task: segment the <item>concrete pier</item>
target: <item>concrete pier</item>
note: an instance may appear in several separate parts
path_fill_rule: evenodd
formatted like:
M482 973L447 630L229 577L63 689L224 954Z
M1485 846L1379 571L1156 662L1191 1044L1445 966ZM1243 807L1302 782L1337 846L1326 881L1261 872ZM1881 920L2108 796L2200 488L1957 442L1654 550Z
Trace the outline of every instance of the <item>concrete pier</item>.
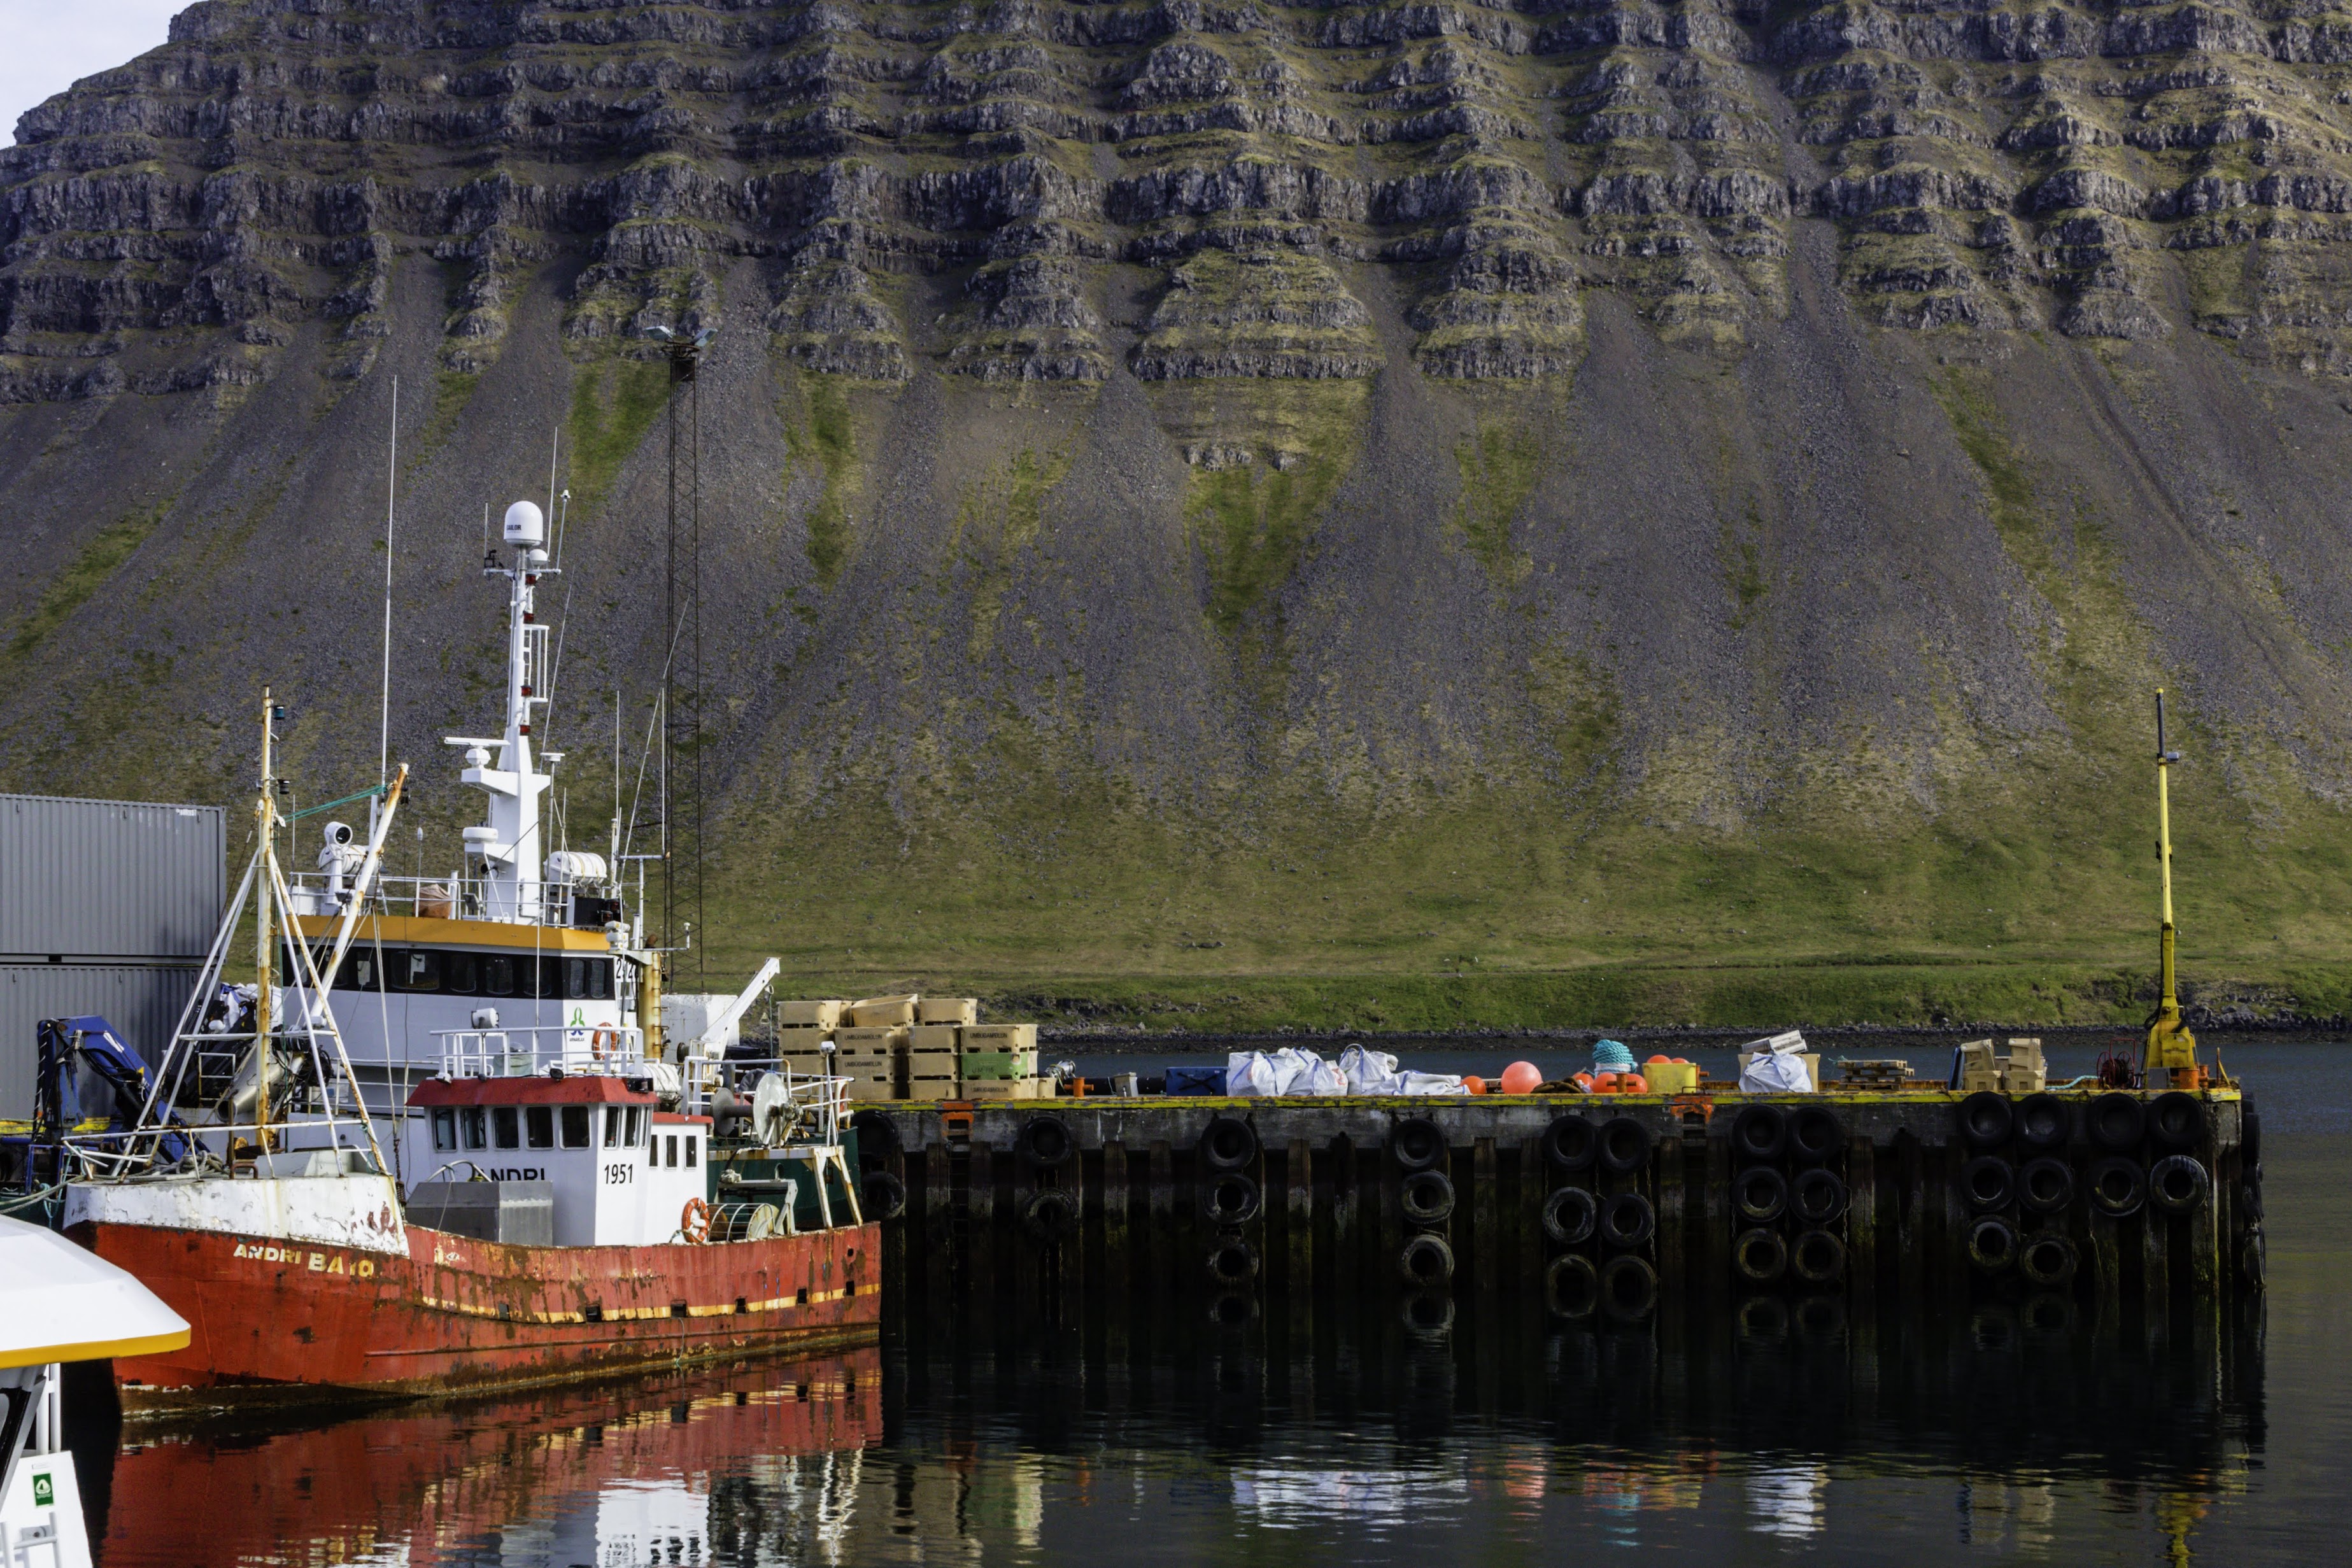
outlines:
M936 1322L993 1309L1048 1311L1080 1295L1244 1322L1272 1314L1300 1327L1358 1299L1419 1298L1430 1322L1460 1311L1629 1325L1671 1322L1681 1312L1867 1315L1912 1301L1997 1303L2047 1320L2079 1313L2160 1336L2173 1314L2259 1291L2262 1278L2258 1119L2234 1090L1964 1095L1941 1091L1791 1096L1570 1096L1332 1099L1087 1098L982 1104L895 1103L859 1113L861 1155L875 1193L906 1197L885 1229L887 1310Z

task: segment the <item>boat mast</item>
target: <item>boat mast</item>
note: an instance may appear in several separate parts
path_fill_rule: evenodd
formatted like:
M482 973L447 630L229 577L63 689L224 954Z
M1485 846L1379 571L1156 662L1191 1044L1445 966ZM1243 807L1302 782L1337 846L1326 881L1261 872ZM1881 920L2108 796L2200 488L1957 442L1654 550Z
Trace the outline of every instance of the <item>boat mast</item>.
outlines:
M545 517L534 503L520 500L506 510L503 539L516 550L512 566L500 564L494 550L485 557L483 575L509 580L508 661L504 735L496 741L448 737L446 743L468 747L462 781L483 789L489 797L488 825L465 830L468 849L483 860L484 915L491 920L531 921L543 915L542 901L532 898L543 851L540 796L551 786L551 778L534 768L530 747L532 709L548 702L541 674L546 664L547 627L535 620L534 591L540 578L551 572L545 546ZM501 748L498 768L489 767L491 745Z
M255 1023L254 1040L257 1103L256 1122L258 1153L269 1153L270 1104L269 1078L274 1064L270 1042L274 1032L273 1002L274 987L272 883L274 880L274 834L278 820L275 806L276 783L273 773L274 707L269 688L265 687L262 705L260 786L256 803L256 830L266 868L257 888Z

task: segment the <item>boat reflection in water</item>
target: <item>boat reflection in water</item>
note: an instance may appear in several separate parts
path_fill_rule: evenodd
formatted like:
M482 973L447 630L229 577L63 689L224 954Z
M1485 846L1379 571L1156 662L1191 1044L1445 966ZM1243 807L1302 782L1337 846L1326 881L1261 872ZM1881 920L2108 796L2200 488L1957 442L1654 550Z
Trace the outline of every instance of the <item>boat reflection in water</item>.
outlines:
M854 1521L864 1451L881 1438L881 1363L871 1348L822 1360L759 1363L507 1398L375 1410L331 1426L267 1432L128 1429L115 1461L100 1561L107 1568L227 1568L234 1564L300 1565L478 1563L516 1568L627 1568L740 1560L745 1515L714 1506L714 1493L748 1486L759 1494L761 1542L794 1563L834 1558Z
M822 1361L775 1362L459 1406L395 1407L328 1427L254 1436L131 1426L116 1466L100 1568L467 1564L469 1568L635 1568L994 1560L1188 1564L1302 1552L1315 1560L1572 1558L1607 1545L1800 1553L1811 1562L1942 1561L1960 1547L2063 1559L2300 1561L2248 1535L2247 1488L2266 1463L2260 1317L2145 1324L2041 1320L1994 1309L1931 1322L1854 1322L1837 1312L1759 1310L1618 1330L1503 1321L1468 1310L1437 1331L1411 1301L1369 1301L1302 1324L1279 1312L1223 1323L1176 1296L1135 1313L1054 1307L934 1326L903 1322L880 1348Z

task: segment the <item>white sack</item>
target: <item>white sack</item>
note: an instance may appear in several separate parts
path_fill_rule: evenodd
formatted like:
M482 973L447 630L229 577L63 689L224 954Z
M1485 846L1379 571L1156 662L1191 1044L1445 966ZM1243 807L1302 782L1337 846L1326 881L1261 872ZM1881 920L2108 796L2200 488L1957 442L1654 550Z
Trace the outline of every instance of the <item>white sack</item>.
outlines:
M1397 1071L1397 1059L1391 1054L1352 1045L1342 1051L1338 1069L1345 1082L1347 1092L1357 1094L1385 1094L1403 1092Z
M1814 1088L1802 1056L1795 1053L1759 1051L1740 1074L1739 1088L1742 1092L1761 1093L1814 1092Z

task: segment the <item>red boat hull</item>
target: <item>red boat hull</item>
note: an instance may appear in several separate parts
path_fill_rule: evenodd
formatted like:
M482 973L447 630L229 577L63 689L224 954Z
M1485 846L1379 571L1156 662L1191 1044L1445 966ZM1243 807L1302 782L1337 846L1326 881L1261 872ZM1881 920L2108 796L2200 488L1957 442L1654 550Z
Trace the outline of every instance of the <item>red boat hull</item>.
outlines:
M114 1370L127 1408L200 1406L255 1398L299 1399L335 1389L419 1394L511 1387L765 1351L818 1350L871 1341L879 1334L879 1227L870 1225L757 1241L697 1246L548 1248L501 1245L409 1226L405 1256L215 1232L99 1223L73 1227L73 1238L143 1281L193 1325L190 1345L170 1354L119 1360Z

